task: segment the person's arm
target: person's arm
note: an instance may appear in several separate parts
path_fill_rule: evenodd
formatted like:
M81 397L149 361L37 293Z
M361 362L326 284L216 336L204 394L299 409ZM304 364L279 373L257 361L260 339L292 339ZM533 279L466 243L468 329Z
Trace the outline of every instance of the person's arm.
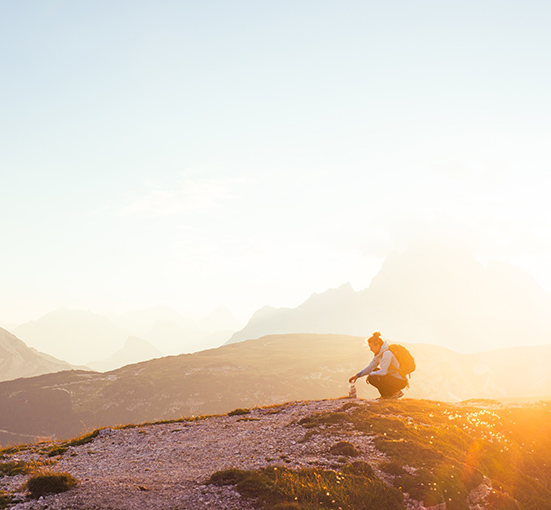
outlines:
M379 368L371 373L374 375L383 376L388 374L390 366L392 361L393 355L391 351L387 349L382 355L379 364Z
M376 358L375 356L374 358L368 366L349 379L349 381L351 384L355 382L359 378L369 374L370 373L376 368L379 362Z

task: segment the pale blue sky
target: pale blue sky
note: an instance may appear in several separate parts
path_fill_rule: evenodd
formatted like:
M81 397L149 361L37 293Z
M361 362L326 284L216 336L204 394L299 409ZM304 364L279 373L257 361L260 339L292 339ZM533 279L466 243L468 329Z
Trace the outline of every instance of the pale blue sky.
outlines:
M366 288L387 254L417 235L444 235L452 242L470 242L482 259L497 258L528 267L546 289L551 290L551 215L547 190L551 189L551 42L549 2L528 1L226 1L0 1L0 323L22 322L59 307L122 311L165 303L185 314L203 315L222 303L244 321L260 305L296 306L311 294L350 281L356 289Z

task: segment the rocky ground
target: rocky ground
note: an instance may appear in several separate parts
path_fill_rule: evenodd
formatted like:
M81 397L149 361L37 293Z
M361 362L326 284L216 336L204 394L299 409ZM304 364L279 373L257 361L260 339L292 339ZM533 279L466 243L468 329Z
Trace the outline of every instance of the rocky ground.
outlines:
M390 483L389 476L377 468L387 458L374 446L372 436L358 432L352 424L344 422L340 429L335 426L323 433L324 425L318 423L316 433L298 423L302 419L321 412L334 411L349 412L351 406L372 406L375 401L358 399L333 399L318 401L302 401L215 416L162 423L103 429L86 444L68 447L61 455L49 456L55 446L67 446L63 443L44 443L6 450L0 456L0 466L15 462L36 463L36 470L68 473L78 480L77 486L64 493L31 499L24 486L30 475L0 476L0 493L15 495L15 499L7 508L18 510L169 510L253 510L251 501L243 498L230 486L220 487L205 483L214 472L230 468L253 469L269 466L285 466L291 468L307 468L340 469L348 460L331 453L331 447L343 440L352 443L361 455L353 460L367 461L383 481ZM488 479L469 494L470 510L485 510L484 500L491 488ZM406 509L427 510L420 502L412 500L406 495ZM429 510L445 510L444 503Z
M352 442L361 453L361 458L375 466L384 456L373 447L370 437L345 430L340 433L307 435L307 430L297 423L301 418L317 412L339 409L348 399L296 402L273 407L255 409L247 414L217 416L191 421L140 426L123 429L104 429L88 444L71 447L62 455L50 458L37 448L17 452L6 456L1 462L16 460L45 462L54 461L44 468L55 472L68 472L80 481L78 485L67 492L32 501L21 489L28 476L19 475L0 478L0 491L18 491L17 496L21 501L9 507L18 510L64 510L68 509L95 510L138 510L215 509L220 510L251 509L250 502L242 499L232 488L206 485L205 481L216 471L228 468L251 469L272 465L279 465L293 468L310 467L336 467L338 460L329 450L338 440L345 439ZM370 401L356 401L364 405L370 405Z

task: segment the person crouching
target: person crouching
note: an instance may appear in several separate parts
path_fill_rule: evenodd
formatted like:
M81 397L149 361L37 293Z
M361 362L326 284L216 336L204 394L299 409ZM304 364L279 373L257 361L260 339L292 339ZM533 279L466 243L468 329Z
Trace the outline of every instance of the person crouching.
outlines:
M407 380L400 373L400 366L398 361L389 348L388 343L382 339L380 332L375 332L368 340L369 349L373 352L374 357L368 366L349 379L349 384L354 384L358 378L367 375L367 384L371 384L378 389L381 399L401 398L403 395L402 389L407 386Z

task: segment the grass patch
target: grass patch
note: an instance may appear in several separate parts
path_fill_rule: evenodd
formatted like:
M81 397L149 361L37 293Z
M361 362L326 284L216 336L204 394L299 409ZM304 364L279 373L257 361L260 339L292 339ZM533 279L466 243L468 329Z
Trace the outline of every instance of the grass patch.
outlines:
M352 408L360 407L361 405L360 403L352 401L348 402L345 402L338 411L342 412L346 412L348 410Z
M336 411L338 412L321 412L301 419L296 423L307 429L315 429L319 431L337 426L342 427L342 424L350 420L350 416L346 413Z
M172 419L167 419L150 422L134 423L119 425L111 427L114 430L125 430L137 428L169 424L182 424L183 426L187 426L191 423L214 417L223 416L219 414L214 414L212 415L202 415L187 417L183 417Z
M322 424L330 427L345 420L359 432L372 436L375 446L387 455L388 461L379 467L393 476L395 487L430 506L445 502L447 510L467 510L469 492L483 481L485 475L491 480L494 491L488 496L486 507L502 510L551 510L551 408L550 403L510 406L500 405L493 401L454 405L429 401L407 399L400 401L380 401L367 406L347 407L347 413L323 413L303 419L299 423L309 430L324 433Z
M81 446L89 443L93 441L100 433L100 429L97 429L92 432L78 437L64 443L63 444L64 447L68 447Z
M340 472L330 470L314 469L293 470L288 468L270 467L252 471L231 469L214 473L206 483L218 485L233 485L242 497L253 499L258 507L269 510L285 510L289 509L300 510L340 509L345 510L403 510L404 506L402 492L386 485L374 475L372 468L366 463L358 462L347 466Z
M0 509L5 509L13 503L15 499L13 495L9 493L4 491L0 491Z
M332 446L330 449L330 453L334 455L348 457L356 457L360 456L360 453L353 444L347 441L340 441Z
M24 450L29 448L29 445L22 444L22 445L11 446L11 447L0 448L0 459L7 455L10 455Z
M58 445L59 446L54 446L47 452L47 456L49 457L60 456L62 455L67 451L67 447Z
M45 472L30 477L26 484L26 487L32 498L38 499L42 496L64 492L77 485L78 481L71 475L65 472L57 473L49 473Z
M60 456L66 453L69 447L73 447L80 446L91 443L100 433L101 429L96 429L94 431L50 447L43 449L40 453L44 454L50 457Z
M246 409L238 408L227 413L228 416L232 416L245 415L250 413L251 411L248 409Z
M8 462L0 463L0 477L8 476L25 475L31 473L35 466L35 464L30 463L23 461L10 461Z
M508 495L500 491L492 491L488 496L486 500L489 506L492 510L520 510L517 502Z

